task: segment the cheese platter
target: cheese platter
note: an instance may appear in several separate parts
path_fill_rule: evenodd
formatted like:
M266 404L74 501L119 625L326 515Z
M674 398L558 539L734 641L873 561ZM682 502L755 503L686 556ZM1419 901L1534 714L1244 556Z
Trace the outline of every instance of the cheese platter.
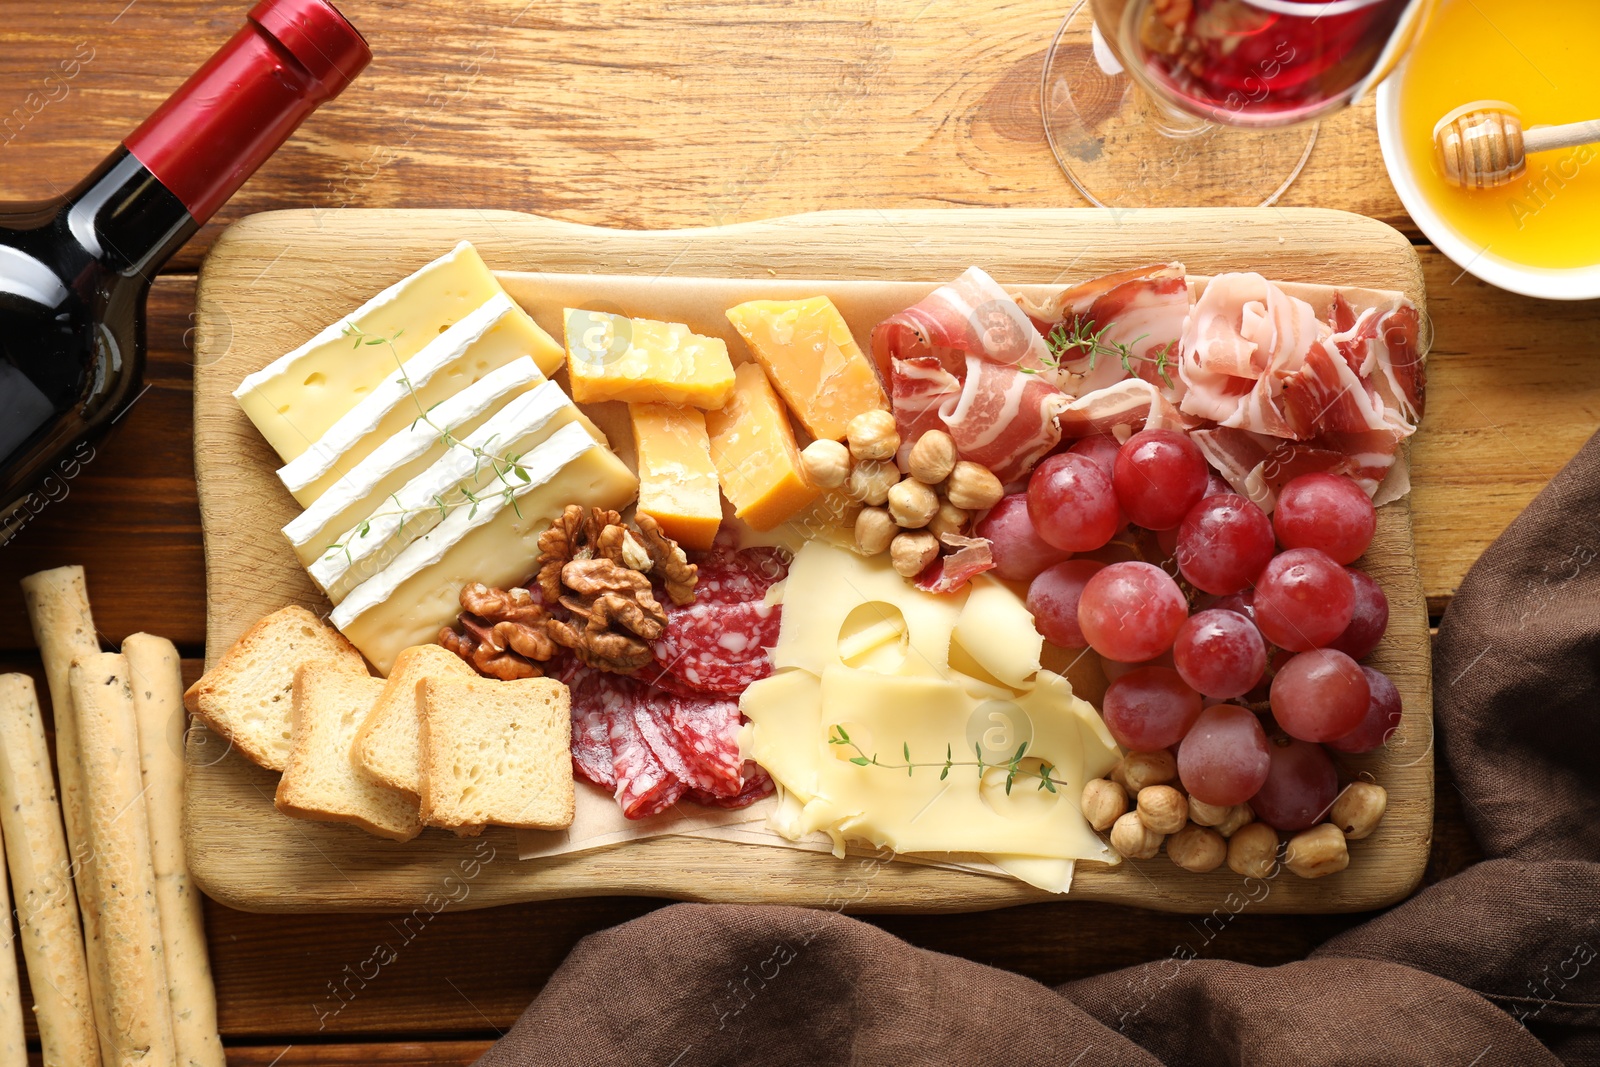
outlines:
M1345 911L1399 900L1420 880L1432 821L1427 619L1412 556L1403 449L1421 407L1417 330L1426 320L1417 258L1401 234L1366 218L1319 210L1124 212L1072 211L835 212L697 231L611 232L506 212L275 212L236 223L208 257L197 294L196 463L207 548L209 685L188 743L188 844L195 880L224 904L252 910L403 909L615 893L893 910L972 910L1058 896L1177 910ZM222 681L297 654L324 615L382 676L295 680L295 714L312 691L390 691L419 649L447 647L487 678L412 684L426 754L459 723L444 694L492 719L499 685L529 685L527 706L559 706L517 745L573 723L570 778L501 808L429 822L430 790L477 797L508 776L505 763L469 767L464 788L437 757L421 777L422 815L372 820L371 792L405 785L382 775L336 805L303 800L327 788L283 707L233 716ZM1294 448L1273 454L1260 411L1181 361L1262 328L1279 338L1305 332L1295 371L1324 358L1332 391L1311 393L1309 373L1266 406L1321 420L1348 396L1389 442L1381 458L1301 425ZM1258 580L1250 624L1198 562L1178 573L1191 510L1221 500L1197 521L1268 523L1264 557L1344 606L1328 635ZM1266 735L1242 703L1263 682L1265 656L1243 688L1200 680L1233 627L1272 638L1275 750L1340 781L1339 800L1380 797L1376 808L1304 820L1272 807ZM584 709L656 706L668 725L715 705L738 740L725 779L694 760L645 789L611 718L585 735ZM1185 755L1196 722L1218 737L1252 727L1260 775L1237 801ZM1012 513L1033 516L1040 475L1119 491L1096 541L1093 499L1033 518L1051 539L1030 569ZM1329 671L1360 689L1356 720L1383 703L1387 730L1328 759L1356 722L1322 723ZM965 381L938 382L922 344L956 300L973 335L931 346L945 355L966 345ZM1277 838L1296 833L1248 898L1225 837ZM1369 526L1348 553L1327 540L1325 500L1356 487ZM347 711L326 729L371 768L389 749ZM1119 622L1170 593L1180 599L1152 646ZM1027 739L978 732L974 761L955 756L998 705L1021 710ZM1175 692L1179 734L1138 733L1153 717L1118 713L1118 700L1156 707ZM1361 605L1383 601L1389 617L1358 650L1338 651ZM751 560L782 561L749 596L723 603ZM921 408L943 421L915 427L913 370L947 391ZM817 337L828 375L794 355L796 335ZM1179 455L1204 458L1177 490L1162 481ZM1137 294L1117 322L1094 302L1110 292ZM653 637L619 613L656 602ZM792 732L822 705L826 736ZM1046 604L1074 581L1068 614Z

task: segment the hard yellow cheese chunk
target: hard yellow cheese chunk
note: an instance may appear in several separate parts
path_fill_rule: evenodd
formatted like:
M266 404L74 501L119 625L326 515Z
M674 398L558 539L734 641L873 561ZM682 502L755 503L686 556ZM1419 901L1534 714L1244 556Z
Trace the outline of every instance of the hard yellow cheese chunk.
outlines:
M724 493L736 509L736 516L758 531L770 531L816 500L820 492L805 479L795 438L783 406L761 366L749 363L737 367L735 392L723 408L707 413L706 425L710 435L710 449Z
M695 335L684 325L628 317L590 310L568 308L564 310L566 351L573 399L581 404L617 400L633 403L663 403L720 409L734 391L734 371L723 340Z
M888 401L874 371L853 338L846 323L827 296L792 301L751 301L728 309L727 316L771 378L803 426L814 438L839 440L845 436L847 423L861 412L888 408Z
M640 483L637 511L654 517L666 533L685 548L709 550L723 518L717 472L710 456L706 417L695 408L664 404L629 404L629 414L634 436Z

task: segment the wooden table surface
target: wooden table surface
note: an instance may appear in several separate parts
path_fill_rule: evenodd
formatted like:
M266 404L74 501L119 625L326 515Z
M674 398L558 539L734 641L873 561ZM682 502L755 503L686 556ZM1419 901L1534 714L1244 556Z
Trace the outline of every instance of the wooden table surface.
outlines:
M0 669L39 671L16 579L40 567L85 564L97 622L107 643L141 629L172 637L197 672L204 635L203 566L191 451L191 319L198 262L225 224L253 211L293 207L508 207L601 226L685 228L837 207L1072 206L1080 200L1057 169L1042 135L1036 98L1042 57L1066 4L1060 0L704 0L686 4L640 0L346 0L340 5L373 44L375 63L339 100L316 114L169 266L150 294L148 390L74 481L14 542L0 550ZM443 914L410 941L384 916L262 916L207 905L206 921L230 1061L242 1064L466 1064L511 1023L580 937L658 907L652 900L601 898ZM1409 234L1423 257L1434 329L1427 416L1413 454L1417 551L1431 610L1442 613L1471 562L1590 435L1600 411L1600 314L1593 305L1545 303L1500 292L1465 275L1417 232L1384 176L1369 102L1326 122L1308 168L1283 203L1341 208L1380 218ZM61 191L105 154L241 24L245 0L9 0L0 29L0 201L43 197ZM1201 954L1267 965L1294 959L1364 916L1240 916L1209 942L1191 919L1105 905L1061 902L977 915L869 919L914 943L1004 967L1050 983L1165 956L1186 943ZM1480 855L1462 819L1463 799L1441 763L1430 881L1455 873ZM369 961L381 944L397 957L374 976Z

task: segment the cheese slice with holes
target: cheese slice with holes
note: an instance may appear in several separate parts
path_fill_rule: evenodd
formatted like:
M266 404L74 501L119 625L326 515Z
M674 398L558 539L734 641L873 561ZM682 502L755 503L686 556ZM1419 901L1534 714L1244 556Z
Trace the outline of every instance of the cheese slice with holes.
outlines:
M311 568L344 534L377 508L381 502L436 462L447 449L445 438L435 427L418 421L401 430L371 453L283 529L304 567ZM466 438L503 406L508 399L546 381L530 357L523 357L489 374L435 408L432 421L458 438Z
M512 492L514 504L496 493L476 507L454 507L426 534L409 544L387 567L355 588L334 610L330 619L382 674L387 675L398 653L406 647L435 641L440 627L452 623L460 612L459 591L470 581L503 588L525 581L533 571L538 538L568 504L621 509L633 499L637 489L637 478L579 422L563 426L520 461L530 479Z
M365 579L381 572L410 543L435 528L452 509L480 507L492 496L515 492L532 473L528 466L539 456L538 446L566 425L587 426L581 415L555 382L546 381L533 390L513 398L503 408L400 489L376 502L374 510L339 537L340 550L327 553L309 568L310 575L336 605Z
M967 596L954 630L955 642L984 672L1001 684L1013 688L1023 688L1040 668L1043 640L1022 597L989 575L980 575L969 583Z
M303 453L278 470L279 477L301 505L308 506L390 437L419 420L432 420L431 409L497 369L525 356L547 363L555 344L505 293L497 293L399 366L392 366L389 374Z
M469 242L460 242L453 250L388 288L299 347L243 380L233 394L243 410L285 462L300 455L393 370L397 359L403 362L502 289ZM360 338L391 338L394 346L360 344Z

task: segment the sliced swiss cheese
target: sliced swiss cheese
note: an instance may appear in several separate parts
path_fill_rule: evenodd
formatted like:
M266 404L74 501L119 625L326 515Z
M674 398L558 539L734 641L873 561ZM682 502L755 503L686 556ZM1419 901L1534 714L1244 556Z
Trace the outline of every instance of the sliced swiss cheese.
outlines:
M844 439L848 422L862 412L889 408L888 401L872 367L859 348L841 315L828 297L820 296L802 300L782 301L753 300L727 310L728 317L804 427L815 439Z
M326 328L309 341L244 379L234 393L243 410L284 461L291 461L307 449L393 370L397 360L403 362L456 322L502 290L471 244L463 241L451 251L378 294L348 316ZM393 344L364 345L363 339L388 339Z
M500 589L524 581L534 569L538 538L569 503L619 509L631 501L637 489L636 477L607 449L596 442L584 425L574 423L562 427L520 462L531 479L514 493L515 507L496 493L474 507L453 507L436 527L407 546L385 569L356 587L333 611L331 620L382 674L387 674L401 649L435 640L441 627L454 621L460 610L459 591L474 580Z
M1039 669L1043 640L1022 597L989 575L980 575L969 583L967 596L954 630L955 641L985 672L1004 685L1016 689L1023 688Z
M412 542L440 524L451 509L481 507L492 496L515 495L523 483L522 470L532 479L532 466L542 460L538 446L567 424L587 425L578 411L555 382L545 381L532 391L521 394L400 489L376 502L376 509L340 537L341 549L316 560L308 573L336 605L358 585L380 572Z
M665 404L629 404L629 411L640 483L637 510L656 519L665 533L687 549L710 550L722 520L722 503L717 470L711 459L706 416L696 408Z
M383 443L283 529L303 565L310 569L325 553L342 551L341 536L377 509L383 501L439 459L448 448L445 436L428 423L414 422ZM526 356L498 369L439 405L432 413L432 423L447 429L453 439L465 438L478 428L511 397L546 381L532 359Z
M636 403L667 403L719 409L734 391L734 373L724 340L696 335L683 324L629 318L604 312L567 308L563 313L569 378L574 400L583 404L614 400Z
M304 452L278 471L280 478L302 506L309 506L340 478L400 430L420 420L433 421L432 408L499 368L525 356L547 363L555 344L505 293L498 293L398 366Z
M805 478L795 437L784 408L760 364L746 363L735 369L735 391L723 408L706 413L705 421L710 437L710 453L720 478L722 491L735 508L737 517L758 531L768 531L787 521L817 500L820 491Z

